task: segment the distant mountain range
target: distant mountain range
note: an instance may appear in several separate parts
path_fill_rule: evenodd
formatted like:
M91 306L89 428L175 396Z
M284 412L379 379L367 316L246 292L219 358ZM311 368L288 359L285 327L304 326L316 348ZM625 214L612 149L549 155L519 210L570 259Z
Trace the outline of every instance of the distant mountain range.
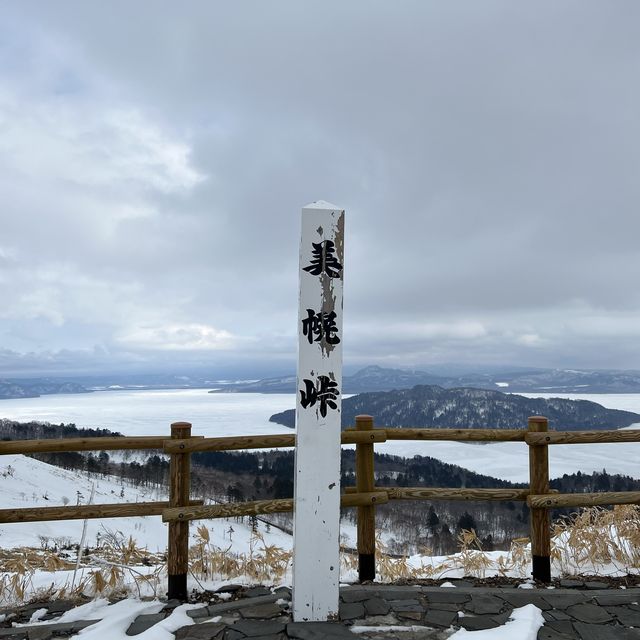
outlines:
M640 393L640 372L633 371L553 369L509 369L478 372L457 373L455 368L440 369L438 373L415 370L384 368L376 365L365 367L352 375L344 376L342 393L347 394L408 389L421 385L433 385L445 388L472 388L524 393ZM167 374L116 374L93 376L0 379L0 399L34 397L47 394L68 393L85 393L96 390L191 389L212 389L211 393L227 392L252 393L296 393L296 375L290 375L252 380L221 380L199 373L181 375Z
M411 388L417 385L435 385L445 388L469 387L523 393L640 393L640 372L610 370L606 371L543 369L538 369L484 373L471 373L453 376L438 375L426 372L369 366L352 375L343 377L343 393L350 394ZM211 392L296 393L296 375L288 376L262 379L257 381L221 384L218 390Z
M375 424L387 427L489 428L525 428L530 415L542 415L548 417L550 429L573 430L615 429L640 422L640 414L624 411L607 409L596 403L582 400L528 398L518 395L480 389L463 388L451 389L430 385L419 385L410 389L360 394L342 401L342 428L355 425L355 415L366 414L374 416ZM270 421L292 428L295 426L295 411L291 409L271 416Z
M24 398L35 397L50 394L63 394L86 393L91 391L82 385L74 382L63 382L47 379L11 380L0 380L0 399Z
M34 397L50 394L88 393L94 391L109 391L132 390L198 388L209 389L217 385L218 381L212 380L202 376L187 376L167 374L137 374L131 375L77 376L73 378L67 377L0 379L0 400Z

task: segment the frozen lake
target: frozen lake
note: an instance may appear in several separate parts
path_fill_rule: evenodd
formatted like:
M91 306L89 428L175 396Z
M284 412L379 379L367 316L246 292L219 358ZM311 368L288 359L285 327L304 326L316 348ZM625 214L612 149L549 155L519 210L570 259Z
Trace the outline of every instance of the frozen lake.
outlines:
M216 436L290 433L288 429L268 421L270 415L294 407L294 394L211 394L201 389L174 390L99 391L87 394L52 395L35 398L0 401L0 417L21 421L36 420L54 423L74 423L78 426L107 428L128 435L168 435L170 422L182 420L193 423L193 435ZM528 448L522 443L471 444L447 442L407 442L376 444L376 451L405 456L425 455L478 472L509 480L526 482L528 478ZM565 473L603 471L640 477L640 443L622 444L556 445L550 448L550 469L552 478ZM594 401L608 408L623 409L640 413L640 394L522 394L531 397L561 397Z

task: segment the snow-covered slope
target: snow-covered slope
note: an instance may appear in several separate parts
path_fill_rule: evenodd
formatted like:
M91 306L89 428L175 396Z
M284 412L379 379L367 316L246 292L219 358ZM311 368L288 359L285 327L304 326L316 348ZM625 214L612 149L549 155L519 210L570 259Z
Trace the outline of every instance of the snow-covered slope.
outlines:
M163 489L144 487L133 487L112 476L98 476L66 470L20 455L8 455L0 457L0 509L45 506L76 505L79 491L81 504L87 504L94 485L95 489L93 503L128 503L168 500L166 493ZM38 547L46 541L50 545L79 544L84 522L80 520L0 524L0 547L7 548L22 546ZM87 542L88 546L95 546L98 534L102 537L108 532L119 532L126 538L132 536L140 547L146 547L152 552L165 550L167 545L167 525L162 523L160 516L114 518L88 521ZM235 520L216 519L206 521L212 544L226 548L230 546L232 551L247 551L252 531L248 522L239 522ZM259 529L268 544L274 544L285 549L290 549L292 545L291 537L272 526L269 531L259 522ZM197 522L190 529L195 536Z

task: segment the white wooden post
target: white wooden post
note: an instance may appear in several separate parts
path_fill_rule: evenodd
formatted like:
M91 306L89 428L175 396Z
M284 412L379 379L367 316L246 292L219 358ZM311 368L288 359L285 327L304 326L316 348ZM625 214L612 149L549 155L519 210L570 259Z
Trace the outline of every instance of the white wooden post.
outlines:
M296 417L297 438L295 454L294 503L293 617L296 622L337 620L339 598L340 452L342 368L342 314L344 238L344 210L320 200L303 208L300 256L300 297L298 326L299 342Z

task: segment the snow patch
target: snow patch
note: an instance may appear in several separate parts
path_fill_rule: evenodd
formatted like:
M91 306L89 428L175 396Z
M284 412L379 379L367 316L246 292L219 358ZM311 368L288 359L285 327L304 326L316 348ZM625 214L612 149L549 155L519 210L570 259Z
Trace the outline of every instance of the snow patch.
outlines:
M544 625L544 619L540 609L531 604L513 610L510 618L505 624L497 628L475 631L468 631L461 629L450 636L449 640L536 640L539 629Z

